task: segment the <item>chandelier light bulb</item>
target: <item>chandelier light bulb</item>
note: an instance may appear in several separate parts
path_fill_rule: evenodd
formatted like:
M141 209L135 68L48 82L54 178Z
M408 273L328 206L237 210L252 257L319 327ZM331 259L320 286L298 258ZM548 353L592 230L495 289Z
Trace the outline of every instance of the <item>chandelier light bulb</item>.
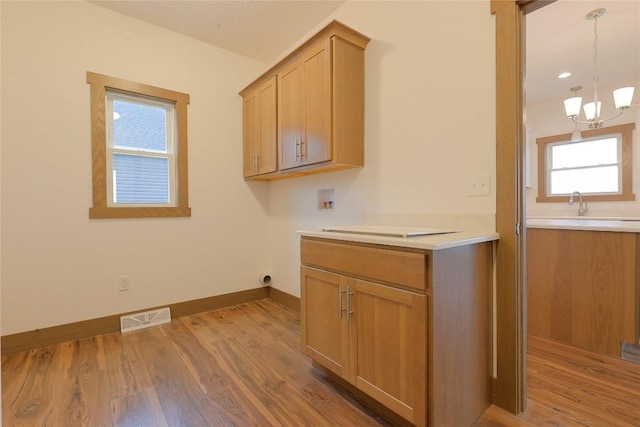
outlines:
M633 99L634 87L625 87L616 90L613 92L614 96L615 105L616 109L625 109L630 107Z
M583 109L586 117L586 119L590 121L595 119L596 116L600 118L601 103L599 100L597 103L597 114L596 112L595 103L593 102L588 103L584 105Z
M575 117L579 115L582 101L582 97L573 97L564 100L565 110L567 117Z

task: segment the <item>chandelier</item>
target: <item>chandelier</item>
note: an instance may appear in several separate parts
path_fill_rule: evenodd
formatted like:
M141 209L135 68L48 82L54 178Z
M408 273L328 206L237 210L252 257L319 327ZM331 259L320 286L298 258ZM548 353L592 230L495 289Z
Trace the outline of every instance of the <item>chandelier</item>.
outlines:
M593 101L586 104L583 107L586 120L579 120L582 98L576 94L583 87L577 86L570 89L575 93L573 97L564 100L565 111L568 118L571 118L576 124L586 124L591 129L595 129L603 127L605 122L615 118L621 115L623 111L631 106L634 91L634 87L624 87L613 91L615 107L618 110L616 114L607 118L602 118L600 113L601 107L601 102L598 97L598 49L597 45L598 39L598 30L597 32L598 19L605 14L606 9L600 8L587 13L586 18L594 21L594 43L593 41L594 53L593 82Z

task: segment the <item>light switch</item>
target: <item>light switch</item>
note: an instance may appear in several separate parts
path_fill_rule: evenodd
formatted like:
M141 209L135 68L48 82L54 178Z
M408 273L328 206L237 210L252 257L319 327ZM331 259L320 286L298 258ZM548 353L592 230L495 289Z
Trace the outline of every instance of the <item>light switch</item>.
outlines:
M491 193L490 179L490 175L477 175L468 177L468 197L483 196L489 196Z

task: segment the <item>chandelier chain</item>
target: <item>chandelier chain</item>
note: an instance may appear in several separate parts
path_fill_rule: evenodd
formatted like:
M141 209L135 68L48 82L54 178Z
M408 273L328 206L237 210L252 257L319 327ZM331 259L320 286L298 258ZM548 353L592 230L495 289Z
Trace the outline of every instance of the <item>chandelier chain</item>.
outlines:
M598 104L598 83L599 79L598 60L598 19L599 15L597 12L594 16L594 73L593 77L594 87L594 95L593 99L595 111L594 122L598 123L600 119Z
M598 22L598 17L596 14L594 17L594 41L593 45L594 49L594 81L598 81L598 48L597 44L598 40L598 28L597 30Z

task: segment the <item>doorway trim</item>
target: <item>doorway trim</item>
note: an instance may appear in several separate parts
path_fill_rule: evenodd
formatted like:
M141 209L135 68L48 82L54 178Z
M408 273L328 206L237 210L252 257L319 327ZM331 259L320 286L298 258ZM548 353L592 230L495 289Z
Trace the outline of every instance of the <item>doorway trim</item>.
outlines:
M525 15L551 3L556 0L490 0L490 13L495 15L496 37L496 229L500 236L496 251L497 375L495 403L502 408L516 414L526 410L526 273L525 248L526 238L525 215L524 170L525 139L524 110L525 44Z

